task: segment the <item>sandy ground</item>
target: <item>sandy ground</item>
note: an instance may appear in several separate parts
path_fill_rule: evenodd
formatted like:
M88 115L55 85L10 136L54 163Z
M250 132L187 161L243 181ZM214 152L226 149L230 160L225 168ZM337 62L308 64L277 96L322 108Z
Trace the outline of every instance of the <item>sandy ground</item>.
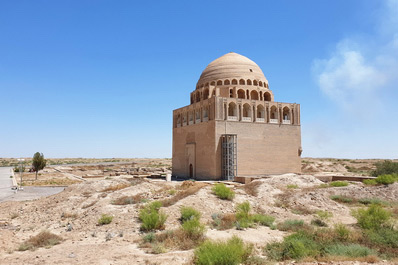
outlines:
M60 193L28 201L9 201L0 203L0 264L180 264L190 264L192 260L193 250L183 251L169 251L162 254L151 254L139 247L142 236L138 214L144 202L130 205L112 205L114 200L123 196L140 195L147 200L160 200L172 197L170 190L178 190L183 182L177 181L167 182L163 180L144 179L131 175L130 172L151 172L142 167L137 171L135 166L127 167L118 165L114 171L108 170L109 175L97 178L87 178L70 185ZM261 254L261 249L269 242L282 240L287 233L265 227L250 228L245 230L232 229L221 231L211 228L212 215L216 213L233 213L237 204L248 200L254 211L269 214L276 218L276 223L289 219L302 219L308 224L314 217L317 210L330 211L334 215L326 222L330 225L341 223L354 226L356 220L349 214L352 208L329 199L331 195L347 195L359 198L378 198L392 202L398 202L398 183L388 186L366 187L361 183L353 183L345 187L320 188L319 185L323 183L311 174L296 175L292 174L285 174L255 181L258 188L258 196L248 194L242 184L228 185L235 190L236 195L233 201L220 200L211 191L213 183L205 186L196 193L178 201L173 205L160 209L168 215L166 223L167 230L179 227L180 208L184 206L192 206L202 213L201 222L207 226L206 236L210 239L227 239L234 235L241 237L244 241L254 244L256 251ZM18 251L19 244L43 230L47 230L62 237L62 243L49 248L40 248L33 251ZM78 171L84 172L98 170L95 166L82 170L72 167L64 166L54 174L68 174L78 175ZM102 213L114 216L112 223L98 227L97 223ZM106 191L104 189L124 184L123 189ZM41 174L42 178L56 178L48 172ZM159 171L166 171L168 167L152 167ZM353 262L336 262L332 264L360 264ZM297 185L297 188L289 189L287 185ZM296 210L304 208L308 211L304 213ZM104 174L104 170L96 173ZM67 227L72 227L70 232ZM117 177L115 171L119 172Z

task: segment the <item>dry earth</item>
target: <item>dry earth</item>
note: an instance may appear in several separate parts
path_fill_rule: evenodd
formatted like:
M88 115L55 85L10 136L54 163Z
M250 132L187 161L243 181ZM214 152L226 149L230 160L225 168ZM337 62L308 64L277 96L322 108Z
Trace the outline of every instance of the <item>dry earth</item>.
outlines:
M31 201L17 202L0 202L0 264L191 264L194 250L180 251L171 251L161 254L151 254L149 250L139 247L142 237L138 216L139 210L146 201L161 200L177 196L183 182L175 181L169 182L159 179L142 178L148 175L161 175L170 171L170 160L141 160L141 164L130 160L129 164L66 166L48 167L39 177L39 182L32 181L33 175L28 175L24 181L41 185L49 185L44 182L50 180L69 186L61 193ZM303 175L287 174L256 180L251 185L257 189L257 195L247 191L242 183L227 183L237 193L233 201L220 200L210 191L214 182L208 182L196 193L179 200L175 204L160 209L167 214L166 229L173 229L179 227L180 207L190 205L202 213L201 221L207 225L206 236L211 239L226 239L236 234L245 241L254 244L258 255L263 255L261 249L269 242L281 240L288 233L266 227L251 228L244 230L231 229L223 231L212 229L211 224L213 213L233 213L237 204L248 200L254 211L274 216L277 223L290 219L300 219L308 223L314 218L316 212L320 210L332 212L333 216L326 222L330 225L341 223L355 226L356 220L349 214L353 207L338 203L330 199L330 195L345 195L358 198L377 198L396 203L398 199L398 183L387 186L366 187L361 183L352 183L345 187L320 188L321 181L312 175L303 173ZM47 230L62 237L61 243L50 248L39 248L33 251L17 251L20 244L43 230ZM318 173L331 172L342 174L350 174L342 163L338 164L327 160L304 159L303 168L305 172L311 170ZM123 196L139 195L144 199L141 203L126 205L113 205L112 202ZM98 226L98 220L103 213L115 217L109 225ZM370 169L373 165L374 161L364 165L360 163L354 163ZM359 262L336 262L329 264L359 264ZM296 189L288 188L287 185L297 185ZM394 263L380 261L381 265ZM65 183L70 179L73 183Z

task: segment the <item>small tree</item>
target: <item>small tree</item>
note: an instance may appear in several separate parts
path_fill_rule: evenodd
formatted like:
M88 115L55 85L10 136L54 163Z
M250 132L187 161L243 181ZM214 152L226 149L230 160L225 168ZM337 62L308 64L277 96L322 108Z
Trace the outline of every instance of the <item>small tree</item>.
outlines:
M36 179L37 181L37 177L38 171L43 169L46 165L46 160L44 159L44 155L42 153L36 152L33 157L32 164L33 169L36 173Z

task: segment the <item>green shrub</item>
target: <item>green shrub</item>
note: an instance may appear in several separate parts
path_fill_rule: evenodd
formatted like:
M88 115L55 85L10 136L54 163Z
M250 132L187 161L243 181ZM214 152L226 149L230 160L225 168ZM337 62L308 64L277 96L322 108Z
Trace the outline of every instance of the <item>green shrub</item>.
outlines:
M340 187L347 186L350 184L346 181L334 181L328 184L331 186L334 187Z
M236 205L236 225L238 229L241 229L246 228L252 226L253 223L251 219L250 212L251 207L249 202L247 200L246 202Z
M304 222L303 220L289 219L291 220L286 220L282 223L279 223L277 226L278 229L282 231L296 231L304 227Z
M345 242L346 241L349 239L351 233L349 229L343 224L336 224L334 227L334 231L333 231L336 236L336 238L337 240Z
M257 223L264 226L272 227L275 220L275 218L273 216L260 214L255 214L251 216L253 223Z
M195 250L195 255L194 260L195 264L202 265L237 265L246 262L253 250L252 245L247 245L238 237L235 236L225 242L219 241L206 241Z
M388 221L390 217L390 213L382 208L380 205L372 204L366 209L359 209L353 212L354 217L356 217L359 226L364 229L378 229L382 227Z
M397 181L398 181L398 174L390 174L388 175L380 175L374 180L379 184L388 185L393 183Z
M362 182L366 185L377 185L377 181L374 179L367 179Z
M295 189L299 188L299 186L295 184L288 184L287 187L289 189Z
M340 256L356 258L359 257L363 257L371 255L375 255L376 253L375 251L363 246L356 244L352 244L346 245L338 243L339 244L330 245L325 247L325 250L326 254L333 256Z
M386 246L392 248L398 248L398 231L395 230L389 227L384 227L379 229L373 230L369 230L365 231L365 235L371 243L377 246L380 245Z
M311 235L310 235L302 231L291 235L284 238L283 242L276 242L267 244L265 251L267 255L270 259L279 261L283 260L292 259L300 259L309 256L314 257L319 254L318 244L312 239Z
M157 229L164 229L164 224L168 216L164 214L159 211L162 204L158 201L154 201L146 206L142 209L140 210L139 219L142 221L141 230L146 231L151 231Z
M311 224L317 226L321 227L325 227L329 226L322 220L317 218L315 220L314 218L311 222Z
M212 189L212 190L216 196L220 198L220 199L231 200L234 198L235 194L230 188L226 187L226 185L222 183L218 183L217 185L216 183Z
M156 239L156 234L152 232L151 232L147 234L143 237L143 241L146 243L153 243Z
M373 204L384 205L388 204L386 202L381 200L377 198L362 198L357 201L360 203L366 205Z
M316 213L319 218L323 220L326 220L332 217L334 215L330 212L326 211L317 211Z
M381 175L398 173L398 162L393 162L389 160L386 160L382 162L378 162L374 165L376 165L376 170L373 171L372 174L375 178L376 177Z
M114 217L106 214L101 214L103 215L99 218L98 223L99 225L103 225L110 224L112 222L113 218Z
M204 225L200 223L199 219L195 218L185 221L182 225L182 230L186 233L189 238L193 239L202 238L205 231L205 227Z
M339 195L333 195L329 197L331 198L329 199L331 199L338 202L347 203L352 203L354 200L351 198L345 196Z
M193 219L197 219L199 220L201 215L200 212L191 207L182 207L180 211L181 215L180 219L183 224L186 221Z

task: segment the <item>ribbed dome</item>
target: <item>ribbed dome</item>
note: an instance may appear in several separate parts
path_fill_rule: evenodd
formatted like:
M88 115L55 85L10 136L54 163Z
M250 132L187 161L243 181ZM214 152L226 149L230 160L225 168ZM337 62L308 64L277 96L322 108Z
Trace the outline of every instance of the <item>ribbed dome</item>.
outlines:
M218 58L210 63L203 71L197 84L199 86L208 82L227 79L246 79L256 80L268 83L262 71L258 65L254 62L248 58L239 54L232 52L230 52Z

